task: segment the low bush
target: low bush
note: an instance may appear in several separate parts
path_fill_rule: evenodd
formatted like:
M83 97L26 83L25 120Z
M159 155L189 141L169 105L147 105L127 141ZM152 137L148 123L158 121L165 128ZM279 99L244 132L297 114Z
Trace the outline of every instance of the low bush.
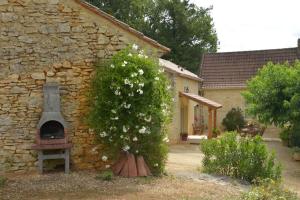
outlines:
M238 108L232 108L226 115L222 122L222 124L225 128L227 131L231 131L240 130L245 124L246 123L244 118L243 113L241 109L237 107Z
M96 176L96 179L107 181L111 181L113 179L114 175L112 171L108 170L106 171L104 171Z
M229 176L252 182L259 178L260 179L270 178L276 180L280 179L281 175L281 169L280 165L275 163L275 158L274 153L269 153L267 149L260 136L257 136L250 138L247 137L243 138L238 137L236 132L228 132L218 138L204 141L201 144L201 149L204 154L203 165L204 172L209 173Z
M239 199L242 200L299 200L299 199L296 194L288 190L283 188L280 183L269 179L268 179L261 182L250 190L250 191L242 195L243 196Z
M0 188L4 187L5 184L7 180L5 177L1 176L0 177Z
M279 135L281 140L283 140L281 141L287 144L289 144L289 143L291 132L290 128L283 128L283 130L281 131Z
M290 138L289 144L293 147L300 147L300 124L294 124L291 129Z

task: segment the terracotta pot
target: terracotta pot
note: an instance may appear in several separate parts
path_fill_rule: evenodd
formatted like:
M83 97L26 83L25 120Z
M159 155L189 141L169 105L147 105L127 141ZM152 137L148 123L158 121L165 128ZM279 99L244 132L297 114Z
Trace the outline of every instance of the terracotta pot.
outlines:
M293 159L296 161L300 161L300 152L294 152L293 155Z

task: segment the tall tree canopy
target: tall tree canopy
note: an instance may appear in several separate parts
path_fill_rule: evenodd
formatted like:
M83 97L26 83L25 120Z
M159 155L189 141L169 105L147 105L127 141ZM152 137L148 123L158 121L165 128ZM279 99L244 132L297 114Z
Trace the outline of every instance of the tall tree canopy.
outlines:
M164 57L196 73L198 72L202 54L206 52L215 52L217 49L217 35L214 28L213 21L210 15L211 8L203 8L189 2L189 0L85 0L112 15L148 36L156 40L162 44L172 49L171 53L170 53Z

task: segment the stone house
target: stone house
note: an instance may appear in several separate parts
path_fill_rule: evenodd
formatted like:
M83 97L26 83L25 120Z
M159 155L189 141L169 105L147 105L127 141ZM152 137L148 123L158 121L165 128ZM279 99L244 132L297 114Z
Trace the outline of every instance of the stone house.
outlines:
M300 59L300 38L298 41L298 46L294 48L273 49L267 50L245 51L236 52L208 53L203 55L202 63L200 67L200 77L204 79L202 87L203 96L220 103L224 106L220 111L217 119L219 128L223 119L229 110L234 107L239 107L243 110L245 110L245 102L240 93L246 89L246 81L256 75L258 69L259 69L268 62L278 63L282 63L286 62L293 63L296 59ZM266 132L278 132L278 129L274 130L273 127L269 127Z
M98 153L102 150L94 144L94 135L84 122L84 116L87 110L86 97L91 76L94 70L93 65L97 60L105 61L118 51L134 43L145 49L148 54L158 58L171 50L147 37L111 16L80 0L0 0L0 114L0 172L23 172L36 170L37 160L36 151L31 149L36 137L37 128L43 109L43 87L44 83L57 82L60 86L61 94L61 112L68 125L68 136L73 145L71 152L71 162L74 169L94 169L103 166Z
M205 111L200 109L202 107L199 105L204 105L209 108L214 107L220 108L222 106L217 103L202 97L198 95L201 83L204 80L200 78L195 74L169 61L163 59L159 59L160 65L164 68L165 72L171 81L172 88L174 96L174 100L173 117L172 121L168 128L168 136L171 143L176 143L180 142L181 138L180 137L181 133L190 135L199 134L195 132L195 127L199 126L202 122L200 121L201 117ZM206 119L209 119L208 115Z

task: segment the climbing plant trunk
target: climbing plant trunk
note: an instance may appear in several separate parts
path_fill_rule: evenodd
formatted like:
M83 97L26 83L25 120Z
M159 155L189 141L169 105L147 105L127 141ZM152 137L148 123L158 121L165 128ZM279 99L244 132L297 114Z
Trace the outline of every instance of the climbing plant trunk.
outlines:
M134 154L126 152L122 152L119 157L118 161L113 165L112 169L114 174L118 176L129 177L141 177L150 176L151 174L151 172L143 157L144 156L135 156Z

